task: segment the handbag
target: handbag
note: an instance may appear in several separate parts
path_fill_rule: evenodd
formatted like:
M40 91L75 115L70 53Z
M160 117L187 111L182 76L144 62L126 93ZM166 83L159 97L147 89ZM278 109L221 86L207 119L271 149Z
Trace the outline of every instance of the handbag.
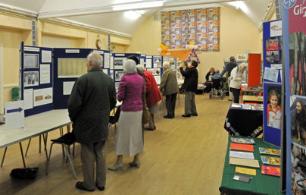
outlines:
M144 106L143 110L143 114L142 118L143 124L145 124L149 122L150 120L150 112L147 106Z
M37 175L38 169L38 167L34 167L36 168L17 168L12 170L10 174L11 177L15 179L35 179Z

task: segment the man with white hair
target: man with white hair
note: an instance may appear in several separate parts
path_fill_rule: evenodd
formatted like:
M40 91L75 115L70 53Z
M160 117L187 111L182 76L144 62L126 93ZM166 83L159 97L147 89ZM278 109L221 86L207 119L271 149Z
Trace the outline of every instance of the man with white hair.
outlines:
M69 98L68 105L69 116L73 124L73 132L77 140L81 145L81 157L84 180L83 182L77 182L75 187L81 190L90 191L94 191L96 186L100 191L104 190L106 179L105 159L103 153L103 149L108 133L108 123L110 110L114 108L116 104L116 94L113 80L101 70L102 60L102 56L94 51L87 56L87 73L78 78L74 85L73 89Z
M176 99L178 91L178 84L176 76L176 72L171 69L170 66L169 62L165 62L163 65L163 74L161 80L160 86L160 90L165 97L166 95L166 105L167 113L164 117L164 118L171 119L175 117L175 109Z

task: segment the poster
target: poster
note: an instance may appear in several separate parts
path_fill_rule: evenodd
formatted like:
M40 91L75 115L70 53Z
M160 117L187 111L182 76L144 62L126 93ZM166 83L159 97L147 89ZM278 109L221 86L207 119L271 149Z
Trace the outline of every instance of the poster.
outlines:
M23 95L24 93L23 97L24 96L23 100L24 102L24 108L25 110L30 109L32 109L34 107L33 102L34 102L33 99L33 89L25 89Z
M264 73L264 79L267 80L271 81L276 82L278 81L279 71L280 70L272 68L266 67L265 66Z
M39 54L36 54L24 53L23 66L24 69L35 68L39 68Z
M40 84L49 84L51 82L50 79L51 75L50 68L50 64L41 64L40 67Z
M23 74L23 83L24 87L28 87L37 86L39 85L39 71L24 71Z
M52 52L48 50L41 50L41 62L44 63L51 63L52 61Z
M144 67L148 68L152 68L152 57L148 57L147 55L146 60L146 66Z
M105 52L104 55L104 67L102 68L109 68L110 66L110 53Z
M65 81L67 82L63 82L63 95L70 95L74 85L75 81Z
M282 36L282 21L280 20L276 21L274 21L270 23L270 37Z
M35 107L38 106L49 104L53 102L53 88L49 87L51 88L47 88L39 89L34 90L34 105Z
M122 76L124 75L124 71L122 70L116 70L115 73L115 82L121 81Z
M119 57L121 58L116 57L113 59L114 69L123 69L124 61L125 63L125 58Z

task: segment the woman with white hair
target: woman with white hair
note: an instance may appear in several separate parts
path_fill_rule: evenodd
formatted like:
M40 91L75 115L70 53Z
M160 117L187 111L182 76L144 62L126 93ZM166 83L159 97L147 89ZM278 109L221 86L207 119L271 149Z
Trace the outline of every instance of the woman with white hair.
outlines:
M161 80L160 86L160 90L165 97L166 95L166 104L167 114L163 117L170 119L175 117L175 109L176 99L178 91L178 84L175 71L171 70L170 65L167 61L163 65L163 74Z
M116 138L116 151L117 159L113 166L109 168L109 170L116 171L123 168L123 155L127 155L134 156L133 161L129 163L130 167L140 167L139 155L143 148L143 139L142 122L143 102L144 84L144 80L137 72L136 67L136 63L132 60L127 60L123 66L125 75L122 76L119 86L117 97L118 101L122 101L121 111L118 123L118 128Z
M234 103L239 103L240 89L242 81L243 74L246 69L247 65L243 63L239 64L239 65L232 69L230 76L230 85L229 83L230 90L233 94L234 99L233 100Z

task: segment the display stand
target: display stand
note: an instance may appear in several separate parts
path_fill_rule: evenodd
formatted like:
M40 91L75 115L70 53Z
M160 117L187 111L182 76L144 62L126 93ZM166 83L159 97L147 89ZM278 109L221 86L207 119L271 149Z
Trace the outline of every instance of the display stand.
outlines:
M282 73L281 44L280 44L282 33L282 21L278 20L263 23L263 58L264 64L263 69L264 75L263 79L264 97L264 111L263 115L264 127L264 140L277 146L280 147L281 143L281 138L282 120L283 114L281 102L281 92Z
M28 116L48 111L53 109L53 69L52 52L52 48L25 46L22 42L20 50L21 61L20 74L21 98L24 102L25 116Z

